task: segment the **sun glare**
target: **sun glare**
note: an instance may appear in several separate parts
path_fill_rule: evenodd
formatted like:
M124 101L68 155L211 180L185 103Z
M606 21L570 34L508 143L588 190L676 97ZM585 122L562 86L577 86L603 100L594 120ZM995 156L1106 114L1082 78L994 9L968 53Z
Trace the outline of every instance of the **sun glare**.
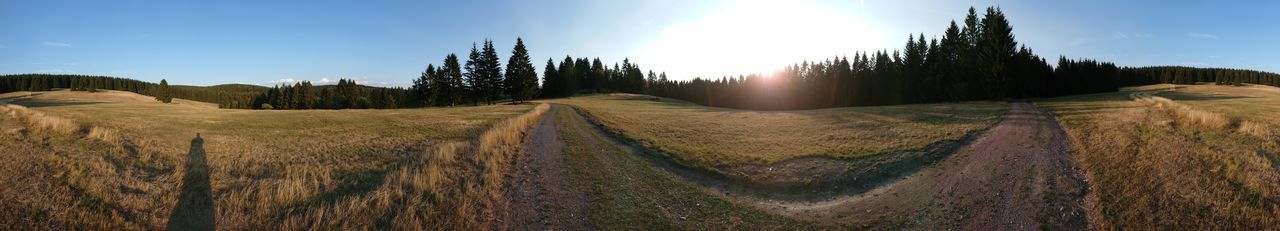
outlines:
M665 70L674 78L690 78L694 77L717 78L721 76L756 73L767 73L799 60L819 60L841 55L850 55L856 51L883 48L884 34L853 13L854 9L841 9L807 1L738 1L714 11L702 18L672 26L663 31L661 36L648 45L633 53L647 67Z

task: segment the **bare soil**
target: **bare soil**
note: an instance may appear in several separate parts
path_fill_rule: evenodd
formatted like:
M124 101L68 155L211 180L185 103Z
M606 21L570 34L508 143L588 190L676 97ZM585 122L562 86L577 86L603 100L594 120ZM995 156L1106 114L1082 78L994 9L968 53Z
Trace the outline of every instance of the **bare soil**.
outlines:
M884 227L940 229L959 228L968 230L1083 229L1098 229L1089 221L1086 203L1090 189L1084 177L1070 155L1067 137L1051 115L1028 103L1014 103L1007 117L976 141L940 163L926 168L901 180L861 194L847 196L827 201L812 203L781 201L756 201L757 205L797 217L805 217L818 221Z
M523 230L587 230L591 228L586 214L588 198L582 192L582 183L570 181L567 167L562 151L564 144L557 135L555 119L556 110L549 110L531 128L524 138L521 152L508 170L505 184L504 195L509 200L506 209L501 212L501 222L506 229Z

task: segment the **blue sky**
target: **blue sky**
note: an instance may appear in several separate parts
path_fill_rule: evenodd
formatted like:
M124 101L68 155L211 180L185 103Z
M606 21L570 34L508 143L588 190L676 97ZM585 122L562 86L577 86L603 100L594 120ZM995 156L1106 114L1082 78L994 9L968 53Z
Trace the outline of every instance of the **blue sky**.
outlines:
M120 76L149 81L167 79L174 84L199 85L238 83L268 85L285 80L335 81L339 78L354 78L370 85L406 86L428 64L439 64L448 52L464 56L472 43L492 38L505 62L516 37L523 37L540 71L548 58L562 59L565 55L599 57L609 64L629 57L645 69L666 70L673 79L767 71L804 59L817 60L867 49L900 49L908 34L925 33L927 37L938 37L949 20L962 20L968 7L1000 6L1010 19L1018 40L1045 57L1092 58L1129 66L1174 65L1241 68L1280 72L1280 50L1274 43L1280 35L1279 2L1146 1L919 1L915 0L775 1L467 1L445 2L413 1L22 1L0 0L0 74L25 73L67 73Z

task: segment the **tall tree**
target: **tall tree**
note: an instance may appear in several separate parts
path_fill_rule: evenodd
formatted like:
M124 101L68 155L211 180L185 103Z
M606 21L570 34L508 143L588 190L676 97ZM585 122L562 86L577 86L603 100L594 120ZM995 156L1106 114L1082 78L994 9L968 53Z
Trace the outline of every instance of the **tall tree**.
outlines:
M559 72L556 67L552 59L548 58L547 62L544 68L542 88L539 94L539 98L551 98L560 96L561 80L559 76Z
M603 64L599 58L595 58L592 62L589 74L587 77L587 86L595 92L600 92L602 85L601 83L603 79L607 78L607 74L605 68Z
M442 98L445 103L442 105L447 105L452 106L460 103L463 95L467 94L464 82L464 76L457 57L455 54L451 53L446 56L442 69L437 72L444 79L448 81L442 89Z
M504 77L505 77L504 84L507 93L513 101L519 103L532 98L537 91L537 75L536 70L531 62L528 52L521 38L517 38L516 44L508 61L507 68Z
M485 95L485 85L487 81L481 72L482 67L480 67L484 61L482 59L480 53L475 44L473 46L469 54L469 58L464 65L466 72L464 76L466 80L466 85L465 90L473 104L478 104Z
M172 99L172 93L166 79L162 79L159 84L156 88L155 99L164 103L171 103ZM45 89L49 89L47 86Z
M495 101L501 98L502 92L503 78L500 61L493 44L492 40L486 39L480 56L480 61L477 66L481 83L481 97L486 103L491 104Z
M560 80L562 79L557 96L564 97L571 96L577 92L580 87L581 79L580 79L578 63L571 56L566 56L564 60L560 64L558 68Z
M980 64L977 73L983 80L983 84L986 88L987 98L998 99L1008 97L1012 59L1016 51L1017 44L1012 33L1012 29L1001 11L997 8L988 8L983 18L981 27L983 31L976 47Z
M418 78L414 79L410 89L414 97L419 100L419 104L428 106L433 105L432 93L439 90L432 87L438 84L433 82L435 73L433 64L429 64L426 70L423 71Z

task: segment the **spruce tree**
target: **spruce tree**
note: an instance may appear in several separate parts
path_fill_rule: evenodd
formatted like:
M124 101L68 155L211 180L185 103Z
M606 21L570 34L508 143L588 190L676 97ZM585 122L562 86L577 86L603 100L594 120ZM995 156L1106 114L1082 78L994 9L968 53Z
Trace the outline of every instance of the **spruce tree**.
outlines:
M466 81L464 89L473 104L478 104L484 95L485 88L483 85L488 82L482 78L486 77L481 72L482 67L479 66L484 62L481 58L480 52L474 43L473 46L469 53L469 57L464 66L466 73L463 75Z
M503 86L503 78L500 61L492 40L486 39L480 57L480 62L477 67L479 68L480 79L483 83L481 85L481 97L486 103L491 104L495 101L501 98Z
M432 82L435 68L432 64L429 64L426 70L423 71L418 78L414 79L411 88L410 88L413 95L418 100L420 104L428 106L432 105L432 92L436 90L431 87L436 84Z
M542 87L539 98L549 98L558 97L561 85L559 75L559 71L557 70L553 60L549 58L544 68Z
M507 94L515 102L519 103L532 98L537 89L537 74L521 38L517 38L516 44L513 49L511 57L508 60L507 69L504 76L504 85Z
M446 86L442 88L442 98L446 105L452 106L460 103L462 98L466 93L466 89L464 83L464 79L458 58L455 54L451 53L444 59L444 66L436 73L442 76L442 78L447 80Z
M556 96L563 97L568 97L574 95L580 87L581 82L579 78L577 63L572 57L566 56L563 61L559 65L558 70L559 84L559 88L558 86Z
M155 99L164 103L172 103L172 94L169 85L165 79L161 79L160 83L156 88Z

